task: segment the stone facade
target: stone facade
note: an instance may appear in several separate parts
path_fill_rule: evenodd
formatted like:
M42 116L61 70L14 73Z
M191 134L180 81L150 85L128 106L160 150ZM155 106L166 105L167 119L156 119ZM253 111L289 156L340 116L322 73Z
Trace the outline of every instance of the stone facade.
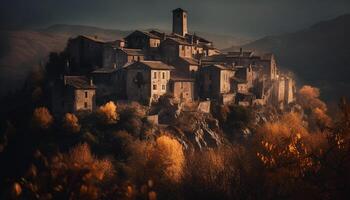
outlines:
M150 103L157 100L161 96L169 92L170 71L174 69L173 67L159 61L139 61L141 62L136 62L126 67L127 75L126 82L126 86L127 98L132 101L140 101L146 103Z
M208 98L213 98L219 100L221 99L223 94L231 93L231 80L234 75L234 73L233 69L219 65L208 65L210 66L205 66L201 68L200 73L200 84L199 91L201 98L205 99Z
M70 70L74 73L85 74L89 73L98 67L102 67L103 57L103 53L105 45L105 41L100 40L96 37L82 36L77 37L69 40L67 46L67 52L69 55L69 61L71 69Z
M87 79L86 77L80 76L64 76L62 80L58 80L54 85L52 92L52 110L54 114L63 114L68 112L73 113L80 111L91 111L95 109L96 105L96 88L92 81Z
M195 87L195 81L194 79L178 77L172 77L170 81L170 93L173 94L174 100L177 102L192 102L195 98L195 91L194 93Z

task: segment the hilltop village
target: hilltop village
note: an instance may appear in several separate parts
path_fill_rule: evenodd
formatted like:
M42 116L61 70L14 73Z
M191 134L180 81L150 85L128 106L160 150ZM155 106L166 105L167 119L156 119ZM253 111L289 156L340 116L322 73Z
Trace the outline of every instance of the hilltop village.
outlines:
M162 96L166 95L179 105L190 103L206 107L211 103L226 104L235 104L243 106L263 106L269 104L280 108L284 108L295 100L295 83L293 79L279 71L274 55L270 53L261 53L240 49L239 51L223 53L214 47L214 43L188 31L187 22L188 12L179 8L172 11L173 15L172 33L166 33L155 30L147 31L136 30L123 39L110 42L101 40L97 37L86 36L82 35L69 40L66 49L68 57L64 75L54 83L52 91L52 112L57 113L76 112L81 110L90 111L94 110L97 102L107 98L119 101L136 101L146 105L150 105L158 100Z

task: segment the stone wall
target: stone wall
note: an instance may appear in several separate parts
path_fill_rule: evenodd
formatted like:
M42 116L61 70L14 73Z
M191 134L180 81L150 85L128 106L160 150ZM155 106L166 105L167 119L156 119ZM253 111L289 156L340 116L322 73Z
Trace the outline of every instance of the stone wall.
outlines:
M94 110L96 106L95 103L95 90L88 90L80 89L76 89L75 92L75 104L74 111L80 111L85 110L90 111Z
M172 92L175 100L179 102L192 102L194 99L194 82L190 81L175 81L177 82L172 82Z

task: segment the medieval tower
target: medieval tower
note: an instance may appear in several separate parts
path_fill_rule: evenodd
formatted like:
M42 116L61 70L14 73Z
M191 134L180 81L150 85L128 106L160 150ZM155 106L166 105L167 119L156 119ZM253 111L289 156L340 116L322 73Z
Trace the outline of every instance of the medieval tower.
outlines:
M184 36L188 33L187 24L187 11L184 10L180 8L176 8L178 9L173 10L173 33L183 36Z

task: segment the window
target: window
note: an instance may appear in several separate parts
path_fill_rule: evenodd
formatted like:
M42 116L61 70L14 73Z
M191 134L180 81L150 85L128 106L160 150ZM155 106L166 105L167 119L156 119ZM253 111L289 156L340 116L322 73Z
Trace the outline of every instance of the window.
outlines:
M84 102L84 108L87 108L88 106L87 102Z
M157 77L157 73L155 71L154 74L153 78L156 79Z
M162 85L162 90L165 90L165 85Z
M165 79L165 72L162 72L162 78Z
M153 85L153 90L157 90L157 85Z
M86 90L85 92L85 98L89 97L88 96L88 92Z
M183 89L183 82L181 82L180 85L181 89Z

